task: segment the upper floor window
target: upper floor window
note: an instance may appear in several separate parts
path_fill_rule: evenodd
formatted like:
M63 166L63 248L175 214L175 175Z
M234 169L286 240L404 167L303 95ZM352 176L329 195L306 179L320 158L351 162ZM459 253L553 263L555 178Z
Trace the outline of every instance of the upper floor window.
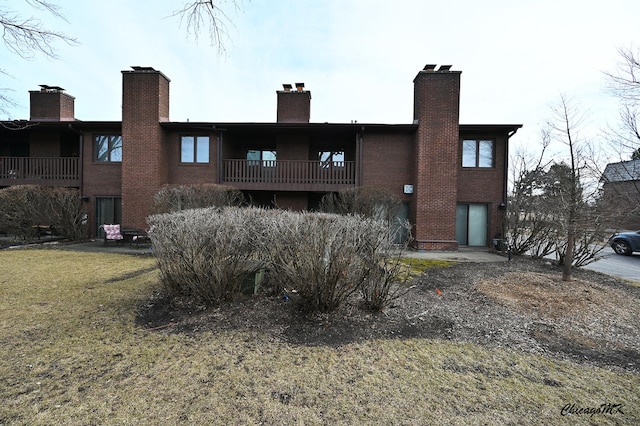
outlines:
M344 155L344 151L320 151L318 156L320 163L321 168L337 167L344 167L345 156Z
M494 150L495 144L493 140L463 140L462 145L462 167L469 168L494 168Z
M276 150L247 150L247 160L249 160L248 164L253 166L260 165L267 167L275 167L276 155Z
M96 135L94 139L95 161L102 162L122 162L122 135Z
M209 163L209 136L181 136L181 163Z

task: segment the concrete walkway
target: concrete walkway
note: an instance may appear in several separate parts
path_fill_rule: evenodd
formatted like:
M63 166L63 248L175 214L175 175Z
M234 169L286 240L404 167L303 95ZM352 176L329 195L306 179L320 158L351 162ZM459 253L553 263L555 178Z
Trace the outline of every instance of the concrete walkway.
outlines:
M431 259L458 262L473 262L477 263L492 262L505 262L509 260L506 256L502 256L486 248L466 248L461 248L457 251L408 251L404 256L421 259Z
M109 243L105 246L102 239L94 241L74 244L61 245L59 249L86 252L109 253L141 255L151 255L152 253L151 245L147 244L137 246L134 244L125 243L121 244L116 244L112 242Z

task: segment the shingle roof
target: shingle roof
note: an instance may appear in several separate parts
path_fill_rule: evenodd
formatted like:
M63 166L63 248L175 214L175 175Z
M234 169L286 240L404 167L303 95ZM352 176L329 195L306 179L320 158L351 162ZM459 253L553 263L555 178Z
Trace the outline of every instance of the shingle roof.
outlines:
M611 163L606 166L602 178L603 182L614 182L633 181L640 180L640 160L632 160L616 163Z

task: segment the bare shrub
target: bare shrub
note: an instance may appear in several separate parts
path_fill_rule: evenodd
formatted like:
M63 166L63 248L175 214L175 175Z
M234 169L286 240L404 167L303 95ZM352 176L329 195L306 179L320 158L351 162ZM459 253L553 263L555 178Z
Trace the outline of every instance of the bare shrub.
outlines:
M82 239L86 234L86 213L79 191L75 189L45 187L34 185L17 185L0 190L0 227L9 232L23 239L29 239L35 237L41 226L55 228L58 234L62 235L72 240Z
M195 208L238 206L244 204L244 196L241 191L231 186L214 184L195 184L191 185L166 185L157 192L154 197L154 213L166 213Z
M329 193L322 198L320 206L320 210L327 213L346 214L355 214L386 221L388 222L394 218L400 208L401 202L394 194L387 190L382 188L366 187L356 187L339 191L338 193Z
M51 213L50 220L58 233L73 241L77 241L86 237L88 224L87 219L87 212L85 207L79 190L68 188L50 188L49 193L47 210Z
M240 291L243 278L258 268L259 264L256 252L258 245L255 240L258 230L258 221L261 210L253 208L207 208L186 210L172 213L153 215L148 219L154 252L160 271L161 281L170 294L190 297L201 303L212 305L231 300Z
M149 220L150 234L161 275L161 279L169 293L191 297L204 304L211 305L230 300L237 294L246 275L262 268L269 270L270 281L276 292L296 290L307 305L313 310L330 311L338 307L360 289L366 306L371 309L380 309L399 294L394 286L401 272L397 247L392 253L387 225L382 221L351 215L344 216L321 213L296 213L287 211L252 208L227 207L188 210L151 216Z
M382 221L350 215L345 216L322 213L303 213L279 212L271 217L264 252L269 266L284 288L295 289L312 310L329 311L336 309L358 290L363 290L363 294L375 294L383 298L390 296L391 292L380 291L379 279L386 279L382 286L391 282L392 275L385 270L385 249L389 248L389 237L387 225Z
M365 306L370 310L375 311L379 311L388 306L391 302L404 294L407 290L404 285L410 276L406 271L407 267L402 261L402 256L401 252L394 253L386 250L383 250L375 256L376 260L371 270L369 275L360 288L361 293Z
M20 238L27 239L34 237L36 234L36 225L40 224L46 216L44 209L45 201L44 192L44 188L38 186L28 185L13 186L0 190L0 219L1 227Z

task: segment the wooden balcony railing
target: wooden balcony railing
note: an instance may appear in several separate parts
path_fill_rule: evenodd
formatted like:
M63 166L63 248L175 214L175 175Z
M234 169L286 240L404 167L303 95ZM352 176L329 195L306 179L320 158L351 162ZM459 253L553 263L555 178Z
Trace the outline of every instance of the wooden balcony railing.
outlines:
M77 186L79 183L79 158L75 157L0 157L0 185L4 186L24 184L61 185Z
M338 190L342 188L355 185L355 161L333 161L329 162L294 160L232 160L224 160L224 182L243 189L322 191Z

